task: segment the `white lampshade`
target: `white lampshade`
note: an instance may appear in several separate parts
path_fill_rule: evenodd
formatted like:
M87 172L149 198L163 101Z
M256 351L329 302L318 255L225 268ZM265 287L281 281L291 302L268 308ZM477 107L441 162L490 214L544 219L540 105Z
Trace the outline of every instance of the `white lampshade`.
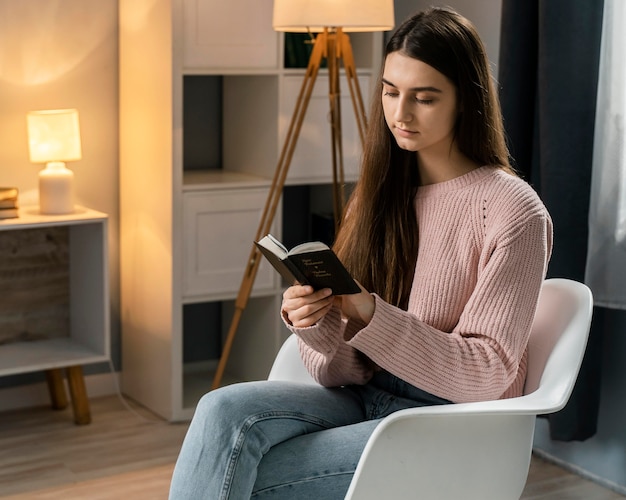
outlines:
M28 112L27 118L30 159L32 163L44 163L54 161L73 161L80 160L82 156L78 113L77 109L64 109L62 110L49 110Z
M74 206L73 179L74 173L66 167L64 162L80 160L82 156L78 114L76 109L35 111L27 114L27 120L30 160L34 163L46 163L46 167L39 172L39 206L42 214L65 214L73 212Z
M274 0L273 23L274 29L278 31L295 32L320 32L326 27L340 27L347 32L359 32L386 31L394 28L394 7L393 0Z

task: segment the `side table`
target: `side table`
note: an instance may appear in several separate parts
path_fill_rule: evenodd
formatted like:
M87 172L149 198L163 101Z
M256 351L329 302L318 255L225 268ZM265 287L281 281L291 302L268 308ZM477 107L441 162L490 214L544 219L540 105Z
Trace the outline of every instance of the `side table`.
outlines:
M62 409L68 405L63 378L66 373L76 425L90 424L91 416L82 370L84 365L110 360L110 314L107 241L108 219L106 214L78 206L73 213L65 215L42 215L37 207L22 207L17 218L0 220L0 342L0 376L40 371L45 372L53 408Z

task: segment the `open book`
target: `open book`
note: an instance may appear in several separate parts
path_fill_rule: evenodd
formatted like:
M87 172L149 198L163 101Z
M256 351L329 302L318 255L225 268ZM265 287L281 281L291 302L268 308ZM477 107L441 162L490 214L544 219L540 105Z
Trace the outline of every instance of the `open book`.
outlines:
M317 290L324 288L331 288L334 295L339 295L359 293L360 288L332 250L325 244L321 242L309 242L298 245L290 250L286 249L282 243L269 234L254 244L289 284L298 283L311 286Z

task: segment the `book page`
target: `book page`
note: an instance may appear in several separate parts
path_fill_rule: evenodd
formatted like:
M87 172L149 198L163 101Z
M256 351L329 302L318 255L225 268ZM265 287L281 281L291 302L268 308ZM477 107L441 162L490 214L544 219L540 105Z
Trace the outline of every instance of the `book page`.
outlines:
M292 248L288 253L291 255L320 251L327 250L329 249L328 245L318 241L314 242L308 242L300 244Z
M285 259L288 253L287 249L282 245L283 244L270 234L268 234L256 243L261 246L265 248L282 260Z

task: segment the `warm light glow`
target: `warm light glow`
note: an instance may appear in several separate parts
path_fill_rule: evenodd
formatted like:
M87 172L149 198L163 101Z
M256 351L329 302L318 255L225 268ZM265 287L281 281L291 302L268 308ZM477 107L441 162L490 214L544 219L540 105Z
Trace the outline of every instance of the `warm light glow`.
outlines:
M92 61L99 48L105 46L116 31L116 15L118 2L98 2L95 9L90 2L61 0L30 0L28 1L0 1L0 81L9 83L19 88L44 84L56 81L69 75L87 61Z
M323 31L324 27L340 27L347 32L358 32L385 31L393 29L394 23L394 9L393 0L274 0L273 26L276 31L299 32L318 32Z
M74 208L73 179L74 173L65 167L65 161L73 161L82 159L78 114L77 109L63 109L61 110L46 110L27 113L27 120L30 160L34 163L46 163L46 167L39 174L39 204L40 212L44 214L64 214L71 213Z
M27 118L30 158L31 162L37 163L73 161L82 159L78 113L77 109L65 109L63 110L54 110L36 111L28 113Z

